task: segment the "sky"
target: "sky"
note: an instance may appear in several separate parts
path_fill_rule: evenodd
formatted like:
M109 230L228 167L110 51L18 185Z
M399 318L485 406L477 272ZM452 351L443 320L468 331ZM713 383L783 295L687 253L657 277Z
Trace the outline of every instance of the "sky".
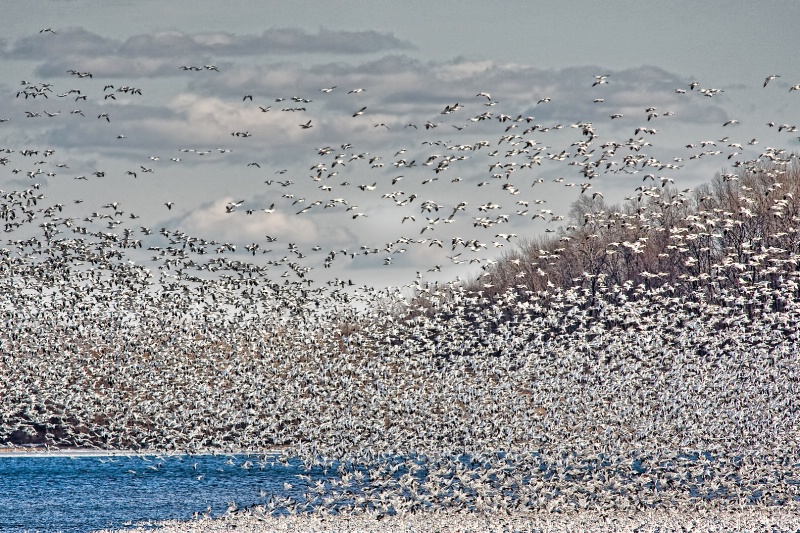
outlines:
M19 190L38 184L47 204L62 203L63 238L78 226L136 234L146 245L129 253L132 261L147 263L152 253L146 247L169 245L160 228L234 246L219 253L269 266L276 276L286 275L288 262L308 267L314 280L346 279L373 285L404 285L414 279L441 280L471 277L518 242L567 225L570 204L583 194L602 193L607 203L623 202L648 174L671 179L678 188L693 188L739 162L758 157L767 146L797 151L800 92L789 89L800 82L795 26L800 10L797 2L376 2L146 1L103 3L74 0L32 1L5 5L0 31L0 147L10 150L0 171L0 190ZM617 164L588 179L585 162L599 159L606 141L624 145L608 158ZM624 167L624 156L634 153L625 142L647 143L636 153L675 167ZM578 153L587 122L597 135L585 154ZM21 229L6 232L8 241L25 237Z

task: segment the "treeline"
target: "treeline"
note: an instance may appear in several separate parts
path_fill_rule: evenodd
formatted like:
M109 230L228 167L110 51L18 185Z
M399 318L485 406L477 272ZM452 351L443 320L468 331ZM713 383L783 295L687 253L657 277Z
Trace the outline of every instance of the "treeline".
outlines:
M737 302L779 310L786 299L798 297L797 271L800 257L800 163L794 154L788 158L739 168L735 173L719 172L711 182L692 189L678 189L669 185L669 180L645 181L623 205L608 205L601 197L581 196L570 208L567 225L548 235L523 241L480 275L466 283L467 291L489 301L511 294L518 299L546 296L555 289L581 289L589 305L611 286L630 292L668 286L675 297L690 297L726 305Z

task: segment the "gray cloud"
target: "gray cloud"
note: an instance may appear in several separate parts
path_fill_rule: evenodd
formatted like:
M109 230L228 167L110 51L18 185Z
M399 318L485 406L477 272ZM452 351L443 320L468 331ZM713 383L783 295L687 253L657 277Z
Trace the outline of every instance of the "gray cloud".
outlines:
M624 125L632 131L639 126L659 127L660 121L647 122L646 107L657 107L661 112L670 111L676 115L667 119L702 124L717 122L726 115L721 106L725 97L705 98L697 91L679 94L674 89L688 87L688 82L677 75L656 67L648 66L610 73L609 84L591 86L602 69L590 66L559 70L541 69L530 66L461 58L446 62L425 62L402 55L391 55L361 63L334 62L307 67L292 63L238 66L228 71L225 76L195 77L188 87L191 92L229 98L250 92L265 105L278 97L287 98L296 94L313 99L308 109L323 107L344 114L352 113L356 101L376 112L378 108L399 123L408 118L463 125L469 119L485 112L532 116L539 124L586 122L608 122L611 113L624 113L626 120L614 122L613 127ZM465 106L461 112L446 116L440 114L444 107L457 102ZM490 91L496 106L485 106L489 101L475 94ZM338 86L331 94L319 94L319 88ZM364 88L364 93L347 95L348 90ZM551 100L539 104L545 97Z
M237 57L253 55L322 53L331 54L365 54L395 50L409 50L415 48L410 42L396 38L392 34L373 31L337 31L321 29L316 34L295 28L275 28L266 30L260 35L238 35L227 32L220 32L189 34L178 31L167 31L133 36L124 41L104 37L81 28L58 29L56 33L37 34L21 38L11 44L1 42L2 57L9 59L42 60L49 64L59 64L59 71L65 60L69 60L73 66L67 68L83 69L83 62L105 57L121 58L167 58L174 63L180 58L191 59L214 57ZM52 69L44 67L42 73L52 74Z
M119 47L118 54L125 56L171 57L192 54L207 54L217 56L231 56L273 54L324 53L343 54L358 54L371 53L397 49L414 49L413 45L407 41L398 39L389 34L372 31L353 32L349 31L336 31L321 29L316 35L297 28L275 28L264 31L260 36L252 35L237 35L225 32L189 34L174 31L135 36L129 39Z
M9 47L4 45L2 56L7 59L45 60L56 57L67 55L77 57L92 57L116 50L120 45L119 41L106 38L81 28L67 28L58 30L57 34L45 33L40 33L18 39Z
M38 66L35 70L35 75L45 79L67 76L70 69L82 72L89 72L99 77L108 78L123 78L128 79L163 76L173 76L179 73L179 66L187 61L173 59L146 57L135 58L111 54L101 54L93 57L64 56L48 60Z

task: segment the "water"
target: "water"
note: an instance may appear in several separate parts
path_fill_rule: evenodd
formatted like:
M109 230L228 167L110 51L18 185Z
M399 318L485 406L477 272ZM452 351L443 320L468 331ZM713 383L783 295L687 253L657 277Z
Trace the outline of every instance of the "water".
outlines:
M278 456L216 455L181 456L91 455L0 454L0 533L30 531L53 532L79 532L146 524L171 519L188 520L198 514L223 515L233 501L240 509L261 503L278 513L288 512L286 505L296 504L299 512L311 511L321 505L335 484L341 485L344 479L338 472L345 471L360 475L363 483L348 484L341 504L348 505L357 497L365 494L363 487L372 483L370 470L362 466L330 464L307 468L299 460L279 461ZM386 456L378 461L396 482L408 473L416 478L419 492L432 496L424 486L429 472L423 458ZM726 499L729 494L694 474L680 477L677 490L697 500ZM619 477L623 485L647 470L639 459L617 465L605 460L587 468L603 470L612 477ZM475 496L474 489L463 484L456 475L440 480L438 494L453 497L456 491ZM557 474L554 467L542 461L538 468L523 469L522 485L530 485L535 471L537 479L550 480ZM749 487L749 505L786 503L786 497L800 502L800 496L787 496L780 502L763 500L764 490ZM473 462L465 455L454 460L462 474L472 470L479 476L483 474L481 461ZM788 478L777 484L777 489L800 484L800 479ZM662 486L651 482L643 487L649 494L663 490ZM623 495L630 489L621 487L608 490L611 497ZM573 484L572 473L564 471L559 474L566 485ZM726 479L729 486L743 483L738 476ZM699 454L681 456L691 462L699 463ZM494 472L485 479L490 486L498 481ZM709 454L703 454L707 462L716 460ZM304 496L310 492L314 494L309 500ZM408 467L411 462L417 465L413 470Z
M270 498L291 495L284 487L284 482L297 484L296 475L305 471L299 463L282 464L271 458L216 455L158 457L122 456L26 456L0 457L0 532L35 531L85 532L97 529L170 519L191 519L194 513L220 515L226 512L231 501L242 507L265 502Z

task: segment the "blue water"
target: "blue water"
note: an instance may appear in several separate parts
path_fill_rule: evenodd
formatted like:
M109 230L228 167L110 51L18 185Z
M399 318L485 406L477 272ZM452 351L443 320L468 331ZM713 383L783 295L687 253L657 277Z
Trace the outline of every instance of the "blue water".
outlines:
M196 513L218 516L226 512L231 501L242 507L265 502L272 497L292 495L284 487L284 482L297 484L297 474L305 471L299 463L282 464L269 457L255 456L202 455L162 457L114 456L109 457L87 456L70 457L36 456L0 457L0 532L35 531L83 532L102 528L121 527L135 523L173 519L189 519Z
M25 454L0 457L0 532L83 532L106 528L121 528L171 519L188 520L197 515L221 516L233 501L238 508L272 503L276 512L286 512L285 502L292 501L302 505L298 510L309 511L317 506L322 495L315 490L316 499L307 500L304 495L321 481L341 480L337 463L307 468L298 460L280 462L277 456L215 455L183 456L61 456ZM685 480L691 496L701 499L726 498L726 493L703 489L701 479ZM381 459L397 479L410 471L403 457L386 457ZM419 466L414 475L421 486L425 480L428 471L419 458L411 458ZM622 465L622 470L644 473L641 461L635 460L629 467ZM750 504L762 503L762 490L757 490L750 495ZM457 459L467 468L480 469L480 462L472 464L466 456ZM456 487L470 492L454 477L448 492L451 496ZM554 475L543 461L540 467L544 480ZM363 488L352 487L350 495L363 495ZM597 466L605 469L613 466L610 462L604 461ZM786 478L785 483L796 486L800 481ZM358 470L369 481L367 470L359 466ZM697 456L683 456L696 461ZM652 485L648 490L662 490Z

